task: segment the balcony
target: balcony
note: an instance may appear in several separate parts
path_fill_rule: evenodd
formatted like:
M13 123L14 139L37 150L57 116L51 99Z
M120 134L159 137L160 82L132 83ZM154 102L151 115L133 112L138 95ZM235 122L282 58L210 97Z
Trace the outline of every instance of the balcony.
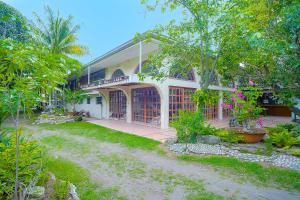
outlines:
M84 90L85 89L91 89L105 87L112 86L114 85L128 83L130 79L130 77L128 76L121 76L119 77L118 77L110 79L106 79L95 81L89 84L83 85L80 86L80 88Z

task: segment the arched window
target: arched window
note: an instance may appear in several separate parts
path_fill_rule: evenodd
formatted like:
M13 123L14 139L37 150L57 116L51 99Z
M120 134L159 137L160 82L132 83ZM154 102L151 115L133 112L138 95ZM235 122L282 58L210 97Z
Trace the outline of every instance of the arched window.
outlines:
M120 69L116 69L118 70L114 71L111 78L114 79L116 78L125 76L124 72Z
M147 74L153 73L156 72L158 73L158 71L156 67L152 66L147 66L146 68L147 60L144 60L142 63L142 73ZM136 74L138 74L140 70L140 66L139 63L134 72Z

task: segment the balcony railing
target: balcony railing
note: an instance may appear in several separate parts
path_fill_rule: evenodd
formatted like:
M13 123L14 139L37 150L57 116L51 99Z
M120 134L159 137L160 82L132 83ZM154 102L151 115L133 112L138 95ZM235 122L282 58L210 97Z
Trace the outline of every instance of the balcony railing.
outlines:
M85 88L99 86L106 85L108 84L121 82L129 80L129 76L123 76L114 78L110 79L102 80L95 81L89 84L79 86L82 88Z

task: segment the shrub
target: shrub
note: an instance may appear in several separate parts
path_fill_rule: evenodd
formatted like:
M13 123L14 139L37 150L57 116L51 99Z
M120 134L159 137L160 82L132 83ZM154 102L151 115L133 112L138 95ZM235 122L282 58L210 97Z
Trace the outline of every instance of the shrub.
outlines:
M178 118L173 122L172 121L171 126L175 128L177 133L177 137L178 141L183 142L188 142L195 141L197 134L200 134L204 127L204 119L202 115L199 112L185 111L180 110Z
M63 115L65 113L64 108L53 108L54 113L58 115Z
M285 147L289 147L295 145L300 144L300 140L296 138L296 132L293 131L293 128L295 128L295 125L291 124L280 124L275 127L272 128L268 128L267 130L269 134L271 143L277 147L281 148Z
M232 143L237 143L243 141L243 137L239 135L232 131L224 129L220 129L214 134L217 136L222 140L220 141Z
M16 140L14 132L10 130L8 132L7 130L0 133L0 156L1 160L0 165L0 199L12 199L15 183L15 171L16 157L15 148ZM20 191L29 185L38 176L41 166L41 150L36 141L29 140L24 137L20 137L19 160L19 182L21 187ZM20 132L22 135L22 131L20 128Z
M49 115L47 114L41 114L40 117L42 119L48 119L49 117Z
M76 116L74 119L74 121L78 122L83 120L84 119L80 116Z

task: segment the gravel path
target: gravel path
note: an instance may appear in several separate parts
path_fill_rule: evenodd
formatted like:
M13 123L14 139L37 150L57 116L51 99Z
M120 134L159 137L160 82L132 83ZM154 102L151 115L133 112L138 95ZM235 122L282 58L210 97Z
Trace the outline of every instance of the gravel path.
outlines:
M272 188L268 188L258 187L250 183L243 183L237 182L232 178L222 176L209 167L196 164L191 164L151 152L135 149L129 149L119 144L104 143L91 139L59 132L42 130L40 133L33 135L38 139L53 137L60 137L69 143L61 149L55 148L55 145L47 144L50 152L55 156L59 156L72 161L89 171L93 180L102 184L108 187L118 187L120 195L125 195L129 199L144 199L148 200L173 199L185 199L189 197L194 197L209 192L228 198L245 199L300 199L300 193Z

